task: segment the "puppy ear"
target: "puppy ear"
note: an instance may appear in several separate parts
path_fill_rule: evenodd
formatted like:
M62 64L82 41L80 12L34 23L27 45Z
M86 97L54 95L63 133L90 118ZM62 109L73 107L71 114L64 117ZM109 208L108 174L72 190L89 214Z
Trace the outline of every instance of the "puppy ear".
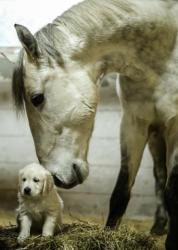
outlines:
M54 185L53 176L52 178L51 174L47 173L49 174L46 174L43 186L42 194L45 195L46 195L53 189Z

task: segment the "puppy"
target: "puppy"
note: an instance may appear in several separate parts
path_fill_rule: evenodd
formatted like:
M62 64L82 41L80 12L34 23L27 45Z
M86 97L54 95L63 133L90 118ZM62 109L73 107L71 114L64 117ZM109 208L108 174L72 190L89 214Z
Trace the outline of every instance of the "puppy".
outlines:
M55 187L53 179L50 173L44 168L38 164L35 163L28 165L19 172L19 189L18 196L19 206L17 210L17 223L20 228L20 232L18 238L18 242L21 243L30 236L30 232L32 225L36 229L42 228L42 236L53 236L54 232L62 225L62 219L63 201L59 196Z

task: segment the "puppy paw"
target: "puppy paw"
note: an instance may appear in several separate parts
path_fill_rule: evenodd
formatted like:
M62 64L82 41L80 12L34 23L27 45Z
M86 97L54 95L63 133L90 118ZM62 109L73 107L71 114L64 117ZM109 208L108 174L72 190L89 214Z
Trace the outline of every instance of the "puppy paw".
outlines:
M51 232L43 232L42 235L44 237L48 237L53 236L53 233Z
M29 237L29 235L21 234L20 234L17 239L18 243L21 244Z

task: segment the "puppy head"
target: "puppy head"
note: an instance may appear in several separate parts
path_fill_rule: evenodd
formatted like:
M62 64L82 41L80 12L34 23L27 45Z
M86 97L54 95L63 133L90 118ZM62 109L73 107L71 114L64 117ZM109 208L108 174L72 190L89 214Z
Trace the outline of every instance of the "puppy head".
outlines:
M40 165L35 163L28 165L19 172L19 191L22 196L28 198L37 198L43 195L45 195L49 193L53 188L54 184L53 179L50 173Z

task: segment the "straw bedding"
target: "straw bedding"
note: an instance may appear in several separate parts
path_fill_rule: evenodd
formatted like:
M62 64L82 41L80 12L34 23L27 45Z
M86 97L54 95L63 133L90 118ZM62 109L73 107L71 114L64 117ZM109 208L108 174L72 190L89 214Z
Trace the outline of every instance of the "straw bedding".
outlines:
M5 250L13 250L17 249L32 250L69 250L157 250L156 244L154 239L150 235L138 232L133 228L127 225L122 225L119 230L116 231L107 229L103 229L103 227L98 225L94 225L86 223L74 223L64 225L61 232L53 237L49 237L45 238L40 236L34 235L24 242L23 245L18 245L17 240L17 234L18 236L17 228L14 226L4 228L0 228L0 249Z

